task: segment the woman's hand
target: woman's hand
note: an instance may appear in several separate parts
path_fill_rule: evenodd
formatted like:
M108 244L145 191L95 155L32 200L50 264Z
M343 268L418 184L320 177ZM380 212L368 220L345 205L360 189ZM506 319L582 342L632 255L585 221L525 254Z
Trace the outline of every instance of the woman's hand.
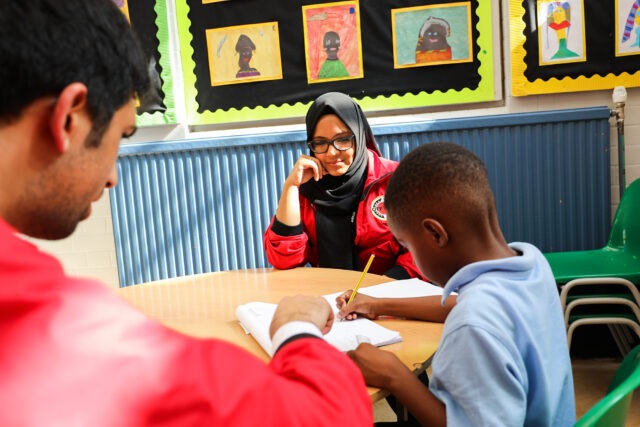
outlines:
M324 176L325 171L320 161L315 157L305 155L301 155L294 165L289 175L285 181L285 187L290 186L299 187L311 179L320 180Z
M305 155L301 155L296 162L284 183L282 194L276 212L276 218L282 223L289 226L295 226L301 223L299 199L299 187L311 179L320 180L323 176L325 172L320 161L314 157Z
M340 311L337 314L337 318L342 319L353 320L359 317L364 317L372 320L377 318L379 314L376 310L375 303L379 299L359 293L357 293L351 304L347 304L348 301L353 291L351 289L336 297L336 304Z

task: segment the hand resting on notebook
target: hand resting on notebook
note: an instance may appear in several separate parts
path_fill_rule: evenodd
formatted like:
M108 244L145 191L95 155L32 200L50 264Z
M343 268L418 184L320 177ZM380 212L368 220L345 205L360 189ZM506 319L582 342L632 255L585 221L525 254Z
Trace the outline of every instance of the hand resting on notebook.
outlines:
M330 305L323 297L317 296L296 295L283 298L279 303L274 314L270 327L270 337L272 338L276 331L284 324L294 321L303 321L313 323L324 334L328 333L331 329L334 319L334 314Z

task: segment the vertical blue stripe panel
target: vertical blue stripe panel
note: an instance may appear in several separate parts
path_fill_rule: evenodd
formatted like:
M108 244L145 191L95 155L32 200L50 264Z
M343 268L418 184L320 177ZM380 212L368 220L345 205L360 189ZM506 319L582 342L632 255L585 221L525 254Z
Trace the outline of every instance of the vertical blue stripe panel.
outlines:
M110 192L119 276L121 286L198 273L246 268L268 267L262 244L262 236L275 210L284 180L299 155L306 151L303 131L240 138L225 138L128 145L122 147L117 167L121 183ZM476 153L486 163L496 198L501 225L508 241L530 241L545 252L596 248L605 244L610 228L610 206L609 109L600 108L447 120L375 127L374 131L384 157L398 160L419 145L435 141L451 141L462 145Z

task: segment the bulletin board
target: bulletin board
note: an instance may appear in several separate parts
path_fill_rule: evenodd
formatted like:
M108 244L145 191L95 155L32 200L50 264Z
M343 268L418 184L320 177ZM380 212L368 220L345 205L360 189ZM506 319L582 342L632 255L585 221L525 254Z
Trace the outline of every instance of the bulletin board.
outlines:
M450 2L427 0L325 1L279 0L277 6L265 0L175 0L184 84L187 119L190 125L259 121L304 116L311 102L320 94L330 91L344 92L357 99L365 111L401 110L413 108L496 100L491 1L477 0ZM419 38L427 45L424 55L417 57ZM435 28L439 28L439 46L435 44Z
M510 28L512 91L513 96L608 89L618 86L634 87L640 84L640 0L615 0L611 1L587 0L546 1L536 0L510 0Z
M148 63L148 70L151 82L151 89L139 98L137 109L137 126L168 124L177 123L176 117L173 92L173 80L169 56L169 42L167 9L165 0L113 0L128 18L134 31L140 40Z

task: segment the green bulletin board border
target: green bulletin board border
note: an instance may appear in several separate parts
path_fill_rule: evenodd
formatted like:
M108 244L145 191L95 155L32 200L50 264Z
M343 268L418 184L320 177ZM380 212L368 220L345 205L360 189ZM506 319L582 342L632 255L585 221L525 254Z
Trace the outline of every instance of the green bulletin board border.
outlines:
M389 96L366 97L357 100L364 111L398 110L429 106L429 107L447 105L491 101L495 101L493 35L491 9L491 0L480 0L477 8L479 37L477 41L480 48L479 57L480 65L478 72L481 78L477 89L471 89L436 91L432 93L406 94L396 94ZM188 125L195 125L270 120L304 116L311 102L307 103L284 104L280 106L275 106L235 109L198 112L195 68L193 57L192 36L190 32L189 7L186 0L176 0L176 13L184 87L185 103Z
M163 102L166 108L164 112L145 113L139 114L136 121L138 126L147 126L173 124L177 124L177 117L175 107L175 99L173 90L174 86L170 56L169 26L166 0L156 0L154 10L156 13L156 26L158 29L156 36L159 42L158 48L159 58L159 63L161 67L162 89L164 95Z

